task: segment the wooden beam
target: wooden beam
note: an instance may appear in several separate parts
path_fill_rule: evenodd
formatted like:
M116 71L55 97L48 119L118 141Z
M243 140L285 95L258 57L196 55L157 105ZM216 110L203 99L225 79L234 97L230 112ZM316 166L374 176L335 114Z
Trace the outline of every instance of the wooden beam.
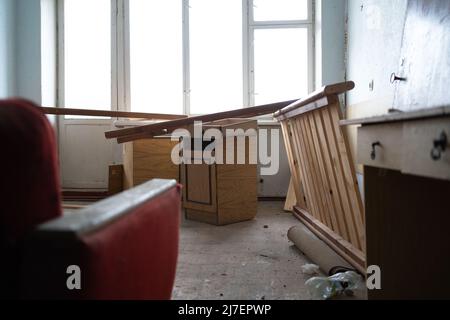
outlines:
M81 109L65 108L43 107L39 107L45 114L58 115L86 116L103 117L133 118L140 119L146 119L169 120L187 118L187 115L166 114L150 113L130 112L114 111L103 110Z
M142 126L133 128L129 128L105 132L105 137L109 139L114 138L118 138L119 143L127 142L140 139L152 137L169 133L178 128L184 127L188 125L192 125L196 121L208 122L230 118L241 118L243 117L248 118L273 113L291 104L297 100L288 101L270 104L256 107L246 108L223 112L205 115L189 117L185 119L180 119Z
M304 111L307 112L314 110L314 109L323 107L323 103L316 104L317 102L327 97L341 94L353 89L355 86L355 82L349 81L325 86L318 90L312 93L308 96L295 102L279 111L274 114L275 118L279 118L288 113L304 106L308 106L308 110ZM293 115L296 116L297 114Z

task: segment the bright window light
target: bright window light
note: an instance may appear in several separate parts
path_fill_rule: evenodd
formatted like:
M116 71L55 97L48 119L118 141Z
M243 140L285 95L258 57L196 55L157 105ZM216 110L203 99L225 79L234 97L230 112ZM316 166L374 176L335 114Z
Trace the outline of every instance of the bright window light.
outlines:
M130 78L131 100L131 110L137 112L171 113L178 114L183 114L183 69L182 14L182 0L130 0L129 4L130 12Z
M255 91L254 93L255 105L259 105L300 98L308 94L308 31L304 28L276 28L274 29L256 29L254 32L254 61Z
M64 0L64 105L69 108L111 110L111 0Z
M228 110L243 107L243 74L242 41L242 0L191 0L189 21L190 35L190 114L203 114Z
M255 21L267 21L298 20L308 20L308 0L253 0L253 15Z

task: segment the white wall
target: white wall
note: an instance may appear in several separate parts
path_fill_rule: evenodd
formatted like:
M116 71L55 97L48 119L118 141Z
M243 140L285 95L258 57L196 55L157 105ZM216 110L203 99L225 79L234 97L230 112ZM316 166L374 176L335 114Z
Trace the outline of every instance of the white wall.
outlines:
M15 17L16 13L15 2L14 0L0 0L0 74L0 98L7 98L15 95L16 90L15 67Z
M407 0L347 0L347 16L348 20L347 27L348 40L347 53L347 79L354 81L356 85L355 89L347 93L347 103L346 114L347 118L359 118L385 114L392 105L395 88L390 82L390 73L397 72L399 67L403 30L406 16ZM353 156L355 154L357 141L356 126L351 126L347 128ZM362 166L357 165L357 170L362 174ZM373 89L368 85L373 81Z
M347 77L356 82L356 88L348 94L348 106L355 106L360 105L359 110L353 111L359 114L369 115L386 112L393 99L395 86L390 83L390 73L398 71L403 30L406 14L407 0L348 0L348 54ZM372 80L374 82L373 91L369 90L369 84ZM365 105L360 103L370 103Z
M17 4L16 29L16 53L17 61L16 59L17 68L16 73L17 95L31 100L39 104L41 103L41 29L40 6L40 0L16 0Z
M315 78L316 88L319 88L325 85L345 81L345 65L344 61L345 51L345 16L346 0L316 0L316 31L315 44L316 48L315 52L316 66Z

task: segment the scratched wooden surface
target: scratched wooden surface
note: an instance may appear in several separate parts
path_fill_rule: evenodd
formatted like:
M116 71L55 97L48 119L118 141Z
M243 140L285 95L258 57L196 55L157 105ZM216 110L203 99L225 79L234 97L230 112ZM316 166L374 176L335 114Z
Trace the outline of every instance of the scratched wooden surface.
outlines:
M408 5L404 31L400 65L398 75L407 78L407 81L397 82L393 107L405 111L450 105L450 92L449 88L450 80L450 0L409 0Z

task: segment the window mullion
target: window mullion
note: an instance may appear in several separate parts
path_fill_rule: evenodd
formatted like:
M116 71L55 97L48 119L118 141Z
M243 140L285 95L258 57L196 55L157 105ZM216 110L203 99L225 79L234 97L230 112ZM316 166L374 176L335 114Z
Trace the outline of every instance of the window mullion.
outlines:
M182 25L183 31L182 30L183 46L183 111L185 115L190 115L190 56L189 33L189 0L180 0L183 2L182 11L183 9L182 16L183 21Z

